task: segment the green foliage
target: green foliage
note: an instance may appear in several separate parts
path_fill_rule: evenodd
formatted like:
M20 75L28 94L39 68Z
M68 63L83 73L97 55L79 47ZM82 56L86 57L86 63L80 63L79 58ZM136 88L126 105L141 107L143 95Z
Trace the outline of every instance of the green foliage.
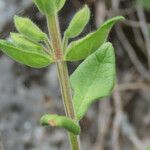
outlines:
M38 25L36 25L28 18L21 17L17 16L15 16L14 19L15 25L18 31L31 40L39 42L40 41L44 41L46 38L46 34L41 31L37 26Z
M150 150L150 147L149 147L147 148L146 149L146 150Z
M32 51L30 50L44 54L43 49L41 45L33 42L24 37L22 34L16 33L11 33L10 36L11 34L11 38L13 42L16 47L21 49L24 50L29 50Z
M150 0L137 0L137 3L143 5L145 8L150 10Z
M65 128L67 130L72 133L76 135L79 135L80 133L80 126L75 123L75 121L72 121L74 120L67 118L69 117L54 115L47 114L43 116L40 121L42 125L50 126L55 127Z
M0 47L3 52L10 57L16 61L22 64L35 68L42 68L47 66L53 62L54 62L50 55L49 55L45 52L45 48L47 52L47 50L44 46L38 43L38 42L46 40L47 37L46 34L41 31L30 19L16 16L14 18L15 23L17 30L21 33L11 33L11 36L12 42L4 41L5 40L0 40Z
M73 38L77 36L81 33L88 22L90 18L90 11L87 5L85 5L81 10L76 13L69 25L69 26L65 32L65 36L68 38Z
M74 120L64 116L52 115L48 114L44 115L41 119L41 124L43 125L63 128L69 131L73 147L77 147L77 139L75 135L80 134L80 127L77 122L83 117L92 103L96 101L96 99L104 97L110 95L114 86L115 78L115 60L114 51L113 47L111 43L105 43L109 33L114 24L125 18L121 17L122 16L115 17L107 21L101 26L96 31L89 34L83 38L76 41L71 42L67 48L68 40L69 38L73 38L79 35L83 30L88 22L90 18L90 11L87 5L76 13L64 34L63 43L64 44L60 45L59 40L60 36L59 29L59 25L57 19L57 13L65 4L66 0L33 0L41 12L46 15L51 39L43 32L41 30L37 25L33 23L30 19L17 16L14 17L15 26L20 33L11 33L11 42L3 40L0 40L0 49L7 55L16 61L22 64L35 68L40 68L45 67L54 62L58 62L62 65L57 65L59 77L61 85L62 93L67 114ZM74 92L73 101L75 107L76 119L74 116L73 110L71 110L72 106L69 100L70 96L68 91L70 91L68 83L68 76L66 68L64 61L76 61L85 59L73 73L70 78L71 85ZM55 56L60 55L59 59ZM64 53L60 50L64 49Z
M44 55L46 54L42 54L38 52L27 50L22 49L18 49L15 45L9 42L4 40L0 40L0 49L7 55L16 61L22 64L24 64L31 67L36 68L42 68L48 66L49 64L53 62L52 58L49 58L51 57Z
M58 1L54 0L33 0L33 1L41 12L46 15L51 15L56 13L57 9L56 2Z
M84 59L100 47L106 40L111 29L115 23L124 19L122 16L117 16L119 17L115 17L107 21L101 26L100 26L98 30L94 32L89 34L85 37L77 41L75 41L71 43L66 51L65 58L68 61L76 61Z
M64 5L66 1L67 0L33 0L33 1L38 8L43 14L48 15L52 15L59 11L60 10L61 10Z
M115 78L115 61L114 50L111 43L104 43L98 50L88 57L86 59L75 71L71 76L70 80L74 93L73 101L74 103L77 119L79 120L83 117L90 106L96 99L105 97L106 96L110 95L114 86Z

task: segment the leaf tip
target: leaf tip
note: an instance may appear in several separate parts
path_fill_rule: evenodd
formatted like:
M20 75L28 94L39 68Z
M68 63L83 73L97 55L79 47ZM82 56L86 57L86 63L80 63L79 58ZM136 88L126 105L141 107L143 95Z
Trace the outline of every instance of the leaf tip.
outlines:
M88 17L89 19L90 17L90 9L87 4L85 5L84 5L83 9Z
M125 17L123 16L117 16L113 18L112 17L112 21L117 22L126 20L125 19Z
M89 11L90 10L87 4L85 4L83 8Z
M14 20L18 18L19 16L18 15L14 15Z
M17 15L14 15L14 21L16 24L19 20L20 21L21 18L23 18Z
M125 17L123 16L118 16L118 19L121 20L125 20Z

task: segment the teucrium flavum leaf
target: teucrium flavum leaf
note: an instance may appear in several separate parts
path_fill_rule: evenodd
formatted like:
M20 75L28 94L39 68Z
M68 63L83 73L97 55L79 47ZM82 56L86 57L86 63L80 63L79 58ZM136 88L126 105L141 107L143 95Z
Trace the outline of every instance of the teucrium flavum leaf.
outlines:
M72 42L69 46L66 52L66 56L65 57L67 61L76 61L84 59L100 47L106 40L111 29L115 23L119 21L125 19L121 16L117 16L119 17L115 17L107 21L101 26L99 27L97 31L94 32L89 34L85 37L77 41Z
M73 100L77 117L79 121L85 114L89 107L96 99L104 97L110 95L112 90L114 86L115 78L115 61L114 50L111 44L112 43L105 43L95 52L91 55L87 57L85 61L80 65L79 66L71 76L70 80L74 92L74 96Z
M69 117L54 115L47 114L43 116L40 121L42 125L50 126L54 127L58 127L63 128L76 135L80 134L80 126L73 121L74 120L67 118Z
M69 38L73 38L77 36L81 33L88 22L90 18L90 11L87 5L85 5L81 10L76 13L69 25L69 26L65 32L65 36L67 36Z
M31 67L36 68L42 68L47 66L51 63L53 62L52 58L50 58L50 56L39 53L31 50L32 51L28 50L23 50L16 47L16 46L9 42L4 40L0 40L0 49L7 55L16 61L22 64L24 64Z
M28 38L35 41L39 42L40 41L44 41L46 38L46 34L41 31L37 26L36 24L35 24L28 18L16 16L14 18L15 25L18 31Z
M30 50L37 52L42 52L40 53L44 54L42 46L39 44L34 43L31 41L27 39L22 35L18 33L10 33L12 41L13 41L14 45L15 45L19 48L23 50L27 50L32 51Z

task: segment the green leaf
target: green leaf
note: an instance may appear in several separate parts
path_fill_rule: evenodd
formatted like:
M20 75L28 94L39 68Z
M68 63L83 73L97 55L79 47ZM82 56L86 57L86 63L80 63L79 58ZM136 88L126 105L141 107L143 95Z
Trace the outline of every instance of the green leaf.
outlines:
M65 58L68 61L76 61L84 59L100 47L106 40L110 31L114 24L118 22L119 21L125 19L121 16L117 16L119 17L115 17L107 21L101 26L100 26L98 30L94 32L89 34L85 37L77 41L75 41L71 43L66 51Z
M79 65L79 66L71 76L70 80L74 92L74 96L73 100L75 108L77 119L79 120L83 117L90 106L97 99L110 95L114 86L115 78L115 59L114 50L111 43L105 43L95 52L86 58L83 63Z
M33 41L38 41L36 42L43 41L46 39L46 34L41 31L36 24L33 23L29 18L16 16L14 18L15 25L18 31L28 38Z
M43 14L47 15L51 15L55 13L57 11L56 0L33 0L33 1L38 8Z
M90 18L90 11L87 5L85 5L81 10L76 13L71 22L69 26L65 32L65 36L67 36L69 38L73 38L77 36L81 33L88 22Z
M53 62L52 58L50 58L50 56L43 55L40 53L32 51L27 50L27 51L19 49L13 45L13 44L9 42L4 40L0 40L0 49L7 55L16 61L22 64L24 64L31 67L36 68L42 68L47 66L51 63Z
M41 45L33 42L27 39L22 35L18 33L10 33L12 41L14 42L12 43L18 47L16 48L19 48L23 50L30 50L44 54L43 49Z
M42 125L50 126L54 127L58 127L63 128L76 135L79 135L80 133L80 126L73 121L74 120L67 118L69 117L54 115L47 114L43 116L40 121Z
M57 7L57 11L61 10L63 7L66 1L67 0L56 0Z

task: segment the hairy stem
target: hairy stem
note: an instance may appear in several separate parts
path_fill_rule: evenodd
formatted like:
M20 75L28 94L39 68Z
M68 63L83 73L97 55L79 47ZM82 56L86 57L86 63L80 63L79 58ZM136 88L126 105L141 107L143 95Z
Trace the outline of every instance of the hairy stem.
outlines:
M64 100L65 109L66 115L72 119L75 119L75 115L73 106L72 102L72 98L71 94L70 87L68 79L69 78L68 75L67 66L65 62L61 61L59 62L57 62L57 66L58 70L59 81L61 85L61 90L62 96Z
M62 61L63 59L63 54L61 48L62 50L61 42L60 29L59 27L57 15L50 15L52 16L47 16L47 20L48 28L52 44L53 50L54 48L55 57L56 61Z
M73 105L72 100L71 87L70 89L69 77L68 72L67 65L63 58L63 53L61 43L60 29L59 26L58 19L57 15L53 15L51 16L47 16L47 21L49 32L51 38L52 44L54 50L57 67L58 72L58 76L61 90L63 102L66 114L66 116L74 120L76 119ZM74 150L80 150L79 137L74 135L68 132L70 141L71 149Z
M65 33L63 40L63 49L64 55L66 50L68 43L68 38Z

